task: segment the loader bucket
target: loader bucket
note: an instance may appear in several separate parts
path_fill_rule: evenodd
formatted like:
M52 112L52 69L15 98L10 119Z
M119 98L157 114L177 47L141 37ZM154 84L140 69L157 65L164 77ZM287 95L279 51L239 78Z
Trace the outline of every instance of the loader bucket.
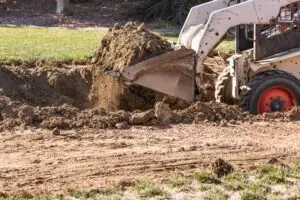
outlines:
M157 91L166 94L180 98L187 101L194 101L195 91L194 69L195 67L195 51L183 48L182 48L162 55L125 68L118 74L122 80L128 81ZM112 72L107 74L116 75Z

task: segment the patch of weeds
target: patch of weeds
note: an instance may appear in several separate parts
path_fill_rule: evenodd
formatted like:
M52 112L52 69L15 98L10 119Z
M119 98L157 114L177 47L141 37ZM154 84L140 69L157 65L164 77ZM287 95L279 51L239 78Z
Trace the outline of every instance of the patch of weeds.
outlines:
M200 191L205 192L203 191L207 191L211 189L212 189L213 185L209 184L201 184L198 188Z
M6 194L4 196L2 192L0 195L0 200L59 200L63 198L61 196L57 196L48 194L39 195L37 196L33 196L32 194L25 192L22 193L22 194L14 196L10 196Z
M161 196L165 196L166 194L166 192L162 190L162 189L157 186L155 186L152 182L146 181L140 181L135 184L133 189L136 191L139 196L144 197L150 197Z
M298 196L293 196L288 198L287 200L299 200L300 199L300 195L296 195Z
M271 188L267 186L263 185L259 183L250 183L246 185L245 186L244 190L245 189L241 194L241 200L264 200L266 199L266 195L271 192Z
M172 188L179 188L184 186L188 184L188 182L186 178L182 176L176 175L177 176L173 176L169 178L168 182L168 186L170 186Z
M77 190L71 189L73 190L69 190L69 195L76 198L86 198L84 199L90 198L94 198L98 195L109 196L119 194L118 191L111 189L100 189L84 190Z
M254 193L247 191L243 191L245 192L242 192L241 196L241 200L267 200L267 197L262 194L258 193Z
M288 183L287 177L293 177L293 169L287 166L266 165L265 165L258 169L258 175L261 180L268 184L283 184Z
M246 175L242 173L237 172L233 172L235 173L232 173L224 177L224 179L226 182L227 183L225 187L229 188L227 189L236 190L241 190L245 187L246 183Z
M0 193L0 199L4 198L2 199L7 198L8 198L8 194L1 192Z
M227 194L226 193L223 189L219 188L214 188L210 190L209 190L203 198L203 200L224 200L228 199L229 195Z
M209 172L202 171L204 172L195 172L193 175L193 176L199 183L214 184L220 184L221 182L215 175Z

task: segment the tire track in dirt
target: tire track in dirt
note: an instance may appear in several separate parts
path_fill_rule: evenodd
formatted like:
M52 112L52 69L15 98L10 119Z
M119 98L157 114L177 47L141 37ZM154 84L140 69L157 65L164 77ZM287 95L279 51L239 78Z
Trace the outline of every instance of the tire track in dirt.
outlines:
M205 124L180 125L167 129L140 127L133 128L129 130L109 130L103 131L91 130L69 131L63 132L63 136L53 136L50 132L39 130L31 130L17 132L13 136L8 132L1 133L0 154L0 190L4 192L17 193L24 190L30 192L66 192L70 188L118 187L122 182L141 179L152 180L159 182L164 181L172 174L180 172L190 172L198 169L206 169L213 160L220 157L230 162L239 170L249 170L254 166L265 162L275 157L288 162L295 161L299 155L299 147L298 142L300 138L297 133L300 127L300 123L286 123L280 126L271 124L242 124L231 127L217 127Z

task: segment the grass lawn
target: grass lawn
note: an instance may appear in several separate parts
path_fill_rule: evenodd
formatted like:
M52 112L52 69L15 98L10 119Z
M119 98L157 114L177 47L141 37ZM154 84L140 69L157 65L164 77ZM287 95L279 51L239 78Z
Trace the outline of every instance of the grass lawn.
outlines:
M81 30L72 30L57 28L46 28L12 27L0 27L0 61L21 60L51 59L63 61L78 60L84 60L90 57L104 35L106 31L105 29Z
M22 27L0 27L0 62L19 61L26 61L42 59L48 60L51 59L61 61L86 60L92 56L93 52L99 45L100 41L106 33L107 29L82 29L78 30L58 28L44 28ZM230 53L233 51L234 42L230 41L225 41L219 45L218 50ZM177 42L178 36L175 34L159 34L172 42Z

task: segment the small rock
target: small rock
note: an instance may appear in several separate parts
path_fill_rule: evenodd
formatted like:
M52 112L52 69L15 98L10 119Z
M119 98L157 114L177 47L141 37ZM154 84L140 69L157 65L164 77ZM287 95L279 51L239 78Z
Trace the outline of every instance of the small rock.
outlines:
M60 129L58 128L54 128L52 132L52 134L57 136L60 135Z
M122 123L118 123L115 125L117 129L128 129L128 123L126 122L120 122Z

